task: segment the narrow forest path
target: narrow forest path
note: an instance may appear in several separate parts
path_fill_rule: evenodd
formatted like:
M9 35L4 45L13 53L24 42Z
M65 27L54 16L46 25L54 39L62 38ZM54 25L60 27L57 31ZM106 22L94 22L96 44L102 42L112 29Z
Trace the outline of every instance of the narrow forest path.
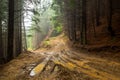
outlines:
M57 38L53 38L50 43L46 48L42 48L39 50L20 55L20 56L9 63L5 65L0 67L0 80L120 80L120 63L112 60L110 62L109 60L94 56L91 56L91 54L86 54L81 52L77 52L73 50L70 49L66 44L66 43L63 38L62 39L61 36ZM31 71L33 70L34 72ZM35 74L36 72L36 76Z

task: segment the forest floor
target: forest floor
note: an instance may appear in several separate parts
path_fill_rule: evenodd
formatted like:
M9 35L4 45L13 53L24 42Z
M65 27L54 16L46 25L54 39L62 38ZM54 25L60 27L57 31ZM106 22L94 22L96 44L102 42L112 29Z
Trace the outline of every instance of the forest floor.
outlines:
M108 51L96 51L92 52L76 49L71 48L67 43L67 39L64 35L60 35L60 36L49 39L43 43L43 47L35 51L23 53L19 57L4 65L0 66L0 80L120 80L120 51L112 53ZM33 72L30 71L32 70Z

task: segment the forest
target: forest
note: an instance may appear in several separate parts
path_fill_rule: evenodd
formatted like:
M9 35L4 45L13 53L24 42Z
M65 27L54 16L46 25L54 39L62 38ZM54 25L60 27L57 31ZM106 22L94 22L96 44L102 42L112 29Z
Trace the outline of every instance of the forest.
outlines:
M120 80L120 0L0 0L0 58L0 80Z

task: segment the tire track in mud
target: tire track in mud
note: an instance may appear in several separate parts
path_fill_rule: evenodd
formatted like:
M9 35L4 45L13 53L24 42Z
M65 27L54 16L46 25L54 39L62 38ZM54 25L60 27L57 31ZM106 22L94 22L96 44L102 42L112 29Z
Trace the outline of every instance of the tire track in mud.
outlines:
M42 67L43 70L36 75L36 77L31 79L32 80L37 80L35 79L42 80L120 80L120 76L119 78L120 72L120 64L116 62L110 61L105 60L101 58L97 58L93 56L89 56L90 54L89 55L78 53L74 51L72 51L68 48L63 46L66 44L62 41L59 41L62 43L57 44L54 48L54 50L50 50L54 52L47 51L41 55L46 56L46 58L45 58L42 63L39 64L37 65L41 65L43 63L48 63L47 64L47 65ZM45 59L49 56L51 56L51 58L46 62L46 60ZM62 49L59 48L62 47ZM114 73L116 74L113 74Z
M70 78L72 75L83 74L82 76L83 78L82 78L78 76L76 77L78 78L74 77L75 78L77 79L75 79L74 80L79 80L80 79L84 80L85 80L87 78L91 80L95 79L95 80L99 79L100 80L120 80L120 78L119 77L115 75L110 73L111 72L110 70L114 67L110 67L110 63L108 63L102 60L89 59L89 57L85 56L87 57L81 56L80 57L75 55L73 54L75 53L68 53L71 51L62 51L58 52L52 52L54 53L49 55L51 55L51 57L48 63L45 67L44 71L40 74L38 75L44 77L39 80L52 80L56 79L54 80L60 80L56 78L60 75L61 75L62 71L64 74L64 72L70 73L69 76ZM109 69L101 68L103 64L105 65L109 65L107 66L111 68ZM119 74L119 70L118 69L116 70L113 69L113 73L114 72L118 71L117 74L118 76ZM116 67L119 68L119 64L118 64L114 66L118 66ZM84 78L84 76L86 76L88 77L85 77L85 79ZM74 79L72 77L72 79L70 80L72 80ZM62 80L64 80L63 78ZM65 68L65 71L64 70ZM103 70L100 70L101 69Z
M106 80L110 80L110 79L114 80L118 80L120 79L108 73L98 70L93 67L91 67L86 63L90 63L90 61L84 60L82 61L74 60L64 55L61 57L63 58L72 63L73 63L73 65L79 66L78 69L78 70L82 71L82 72L94 77L94 78L98 78L104 80L102 79Z

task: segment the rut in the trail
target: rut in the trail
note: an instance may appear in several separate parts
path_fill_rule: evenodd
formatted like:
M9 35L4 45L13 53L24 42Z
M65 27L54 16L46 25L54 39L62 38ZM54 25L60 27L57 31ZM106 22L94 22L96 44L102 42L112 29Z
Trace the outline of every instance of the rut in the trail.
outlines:
M101 59L91 58L87 56L83 55L81 55L77 53L70 51L63 50L56 53L57 52L50 52L50 54L48 53L43 55L47 57L43 60L43 62L37 65L38 66L33 69L34 70L36 71L36 76L39 76L40 80L87 80L85 79L90 80L98 80L96 79L105 80L120 80L120 76L119 78L120 72L120 64L112 62L108 62ZM49 58L50 57L52 58ZM43 64L44 63L46 64Z

